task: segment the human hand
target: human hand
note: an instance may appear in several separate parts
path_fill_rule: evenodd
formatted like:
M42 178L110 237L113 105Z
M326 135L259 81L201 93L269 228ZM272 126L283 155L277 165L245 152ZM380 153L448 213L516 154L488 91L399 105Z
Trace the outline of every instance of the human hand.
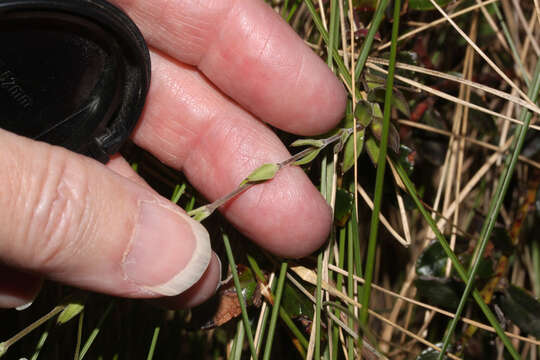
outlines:
M115 0L138 24L149 44L152 60L152 82L143 114L132 139L167 164L183 171L191 182L211 201L231 191L253 170L264 163L280 161L289 157L287 149L263 122L299 135L312 135L325 132L335 126L344 113L346 95L343 87L326 66L272 10L260 0L187 0L177 1ZM170 306L194 306L213 294L220 279L220 265L217 256L211 252L208 234L204 228L167 200L158 195L117 155L105 167L93 160L47 144L37 142L0 130L0 307L15 307L30 302L38 292L42 276L74 286L118 296L141 298L173 297L166 300ZM302 257L317 249L325 240L331 224L330 208L300 168L288 167L279 172L272 181L253 187L230 202L221 209L230 222L265 249L285 257Z

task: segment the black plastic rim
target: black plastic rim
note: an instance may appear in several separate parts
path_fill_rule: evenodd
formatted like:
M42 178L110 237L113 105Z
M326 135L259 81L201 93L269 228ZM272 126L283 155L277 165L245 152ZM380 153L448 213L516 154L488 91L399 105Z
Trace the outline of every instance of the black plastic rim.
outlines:
M98 44L100 54L105 53L111 71L103 71L95 82L92 95L81 109L74 109L62 118L51 120L53 125L47 124L46 135L33 133L30 126L22 121L30 116L39 117L41 109L31 109L33 100L32 95L25 92L25 86L17 84L19 74L10 70L9 64L4 63L0 51L0 92L4 90L4 98L11 96L10 102L16 102L20 113L20 126L12 123L8 126L4 126L2 111L0 109L0 126L7 129L32 138L49 142L92 157L103 162L108 162L109 156L117 152L133 130L142 111L150 82L150 56L144 39L136 25L123 11L103 0L5 0L0 2L0 33L5 30L9 40L9 30L20 26L24 28L25 21L36 28L34 34L40 34L40 27L53 28L58 32L67 31L77 41L77 37L82 37ZM27 74L22 74L20 83L25 83L30 90L47 88L47 84L31 83L32 77ZM30 47L38 43L40 39L35 39L36 43L32 42L13 46ZM24 64L39 64L38 60L20 60ZM41 75L32 65L29 73ZM68 120L76 123L80 119L81 125L74 124L64 125ZM58 84L52 84L51 89L58 91ZM60 73L57 68L53 74ZM95 94L98 90L104 93Z

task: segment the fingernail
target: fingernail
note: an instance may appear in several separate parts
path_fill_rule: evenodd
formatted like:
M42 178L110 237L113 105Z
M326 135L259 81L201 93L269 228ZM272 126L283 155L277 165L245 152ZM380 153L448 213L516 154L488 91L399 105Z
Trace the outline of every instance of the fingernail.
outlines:
M33 301L31 301L27 303L16 307L15 309L18 311L23 311L29 308L33 303Z
M159 202L145 202L141 203L138 222L123 262L123 267L126 277L140 287L154 293L165 296L172 296L180 294L196 283L204 273L210 261L211 253L209 234L203 226L172 206L166 205Z
M217 261L219 265L219 280L216 286L215 292L216 292L220 289L221 285L222 273L222 263L220 257L215 253L213 253L213 254Z

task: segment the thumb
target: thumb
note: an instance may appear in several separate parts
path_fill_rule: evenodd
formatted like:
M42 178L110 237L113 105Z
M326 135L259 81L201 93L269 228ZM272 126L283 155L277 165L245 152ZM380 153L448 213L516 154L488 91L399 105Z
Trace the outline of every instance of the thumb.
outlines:
M75 286L119 296L136 297L153 297L177 295L192 287L201 277L209 265L211 253L208 231L178 208L146 187L117 174L93 160L50 145L34 141L0 130L0 263L23 270L43 274L49 278Z

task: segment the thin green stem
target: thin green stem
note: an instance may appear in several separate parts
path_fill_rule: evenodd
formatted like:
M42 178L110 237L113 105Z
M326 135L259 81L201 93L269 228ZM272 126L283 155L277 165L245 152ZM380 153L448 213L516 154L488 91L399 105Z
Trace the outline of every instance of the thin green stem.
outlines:
M77 332L77 336L76 347L74 356L74 360L78 360L79 358L80 349L82 336L84 319L84 310L80 312L79 318Z
M317 257L317 273L316 296L316 308L315 317L316 321L315 328L315 356L314 354L315 359L320 359L320 348L321 330L322 296L322 271L323 255L323 251L320 251Z
M147 358L147 360L152 360L155 352L157 341L159 336L160 328L159 326L156 326L154 330L152 339L148 353Z
M497 219L513 175L514 170L521 152L532 116L532 114L529 110L524 108L521 113L520 120L524 124L517 127L515 133L512 156L507 159L504 170L501 175L485 221L482 228L479 242L478 251L471 266L466 282L466 286L455 314L447 329L439 356L439 360L442 360L466 303L474 284L474 280L478 270L480 262ZM535 103L540 89L540 59L535 70L533 86L529 90L528 97ZM519 354L510 352L515 360L520 358Z
M461 279L466 282L468 274L450 247L447 241L438 228L436 223L424 206L418 195L414 185L409 178L406 171L398 161L394 165L399 176L418 209L434 233L446 254L449 258ZM472 293L474 299L488 321L493 327L503 343L510 353L518 353L515 349L499 323L496 317L484 301L478 290L474 289Z
M348 237L347 252L347 269L349 274L355 274L354 251L355 248L353 235L355 220L354 212L348 223L347 228ZM347 294L352 300L354 297L354 277L350 275L347 278ZM347 341L347 354L349 359L354 359L354 342L352 338L348 336ZM354 323L354 319L351 317L349 317L348 322L348 326L353 329ZM354 314L354 306L351 304L349 304L349 312ZM353 210L356 207L352 206Z
M345 259L345 253L347 233L347 227L342 227L339 232L339 245L338 243L339 251L339 256L337 265L340 269L344 267ZM333 346L332 359L335 360L337 359L338 351L338 343L339 329L335 326L333 336ZM338 273L337 278L336 284L336 288L341 291L343 286L344 278L342 274ZM336 309L335 314L338 319L340 317L340 313L339 309ZM349 218L349 222L351 221Z
M233 359L236 360L241 360L242 358L242 353L243 347L242 345L244 341L244 337L246 332L245 329L245 323L243 322L239 322L238 324L238 328L236 344L235 351L233 354Z
M4 355L10 347L19 340L37 328L50 319L64 310L65 306L62 305L54 307L51 311L34 322L6 341L1 343L0 344L0 357Z
M242 313L242 319L247 337L251 353L253 359L257 359L257 354L256 349L254 343L253 336L249 319L247 311L247 306L243 295L239 277L237 269L232 250L228 236L225 234L222 236L226 252L230 266L234 284L236 290ZM238 346L242 347L240 343Z
M96 326L90 335L83 347L81 351L79 359L82 360L90 348L96 338L100 332L102 326L112 309L116 301L112 300L107 307L105 311L100 318L97 325Z
M384 17L384 14L390 0L383 0L380 1L372 19L372 23L368 31L368 33L362 45L355 69L355 79L358 80L363 70L371 49L375 35L379 28L381 22ZM392 43L397 42L397 40L392 39ZM395 16L394 19L395 22Z
M389 129L392 106L393 85L397 47L397 41L399 26L399 15L401 0L394 0L394 6L393 21L389 66L386 87L383 117L383 127L377 164L376 181L374 199L374 205L371 218L369 240L366 260L365 281L362 296L362 308L360 314L360 324L364 329L367 323L369 303L374 266L378 232L379 218L383 192Z
M339 37L339 15L338 0L330 0L330 11L329 34L329 39L327 49L327 63L329 67L333 70L333 63L332 59L335 57L336 47L337 41Z
M303 334L298 328L290 316L282 306L279 314L284 323L288 326L290 331L295 335L300 343L304 348L308 348L308 341ZM266 280L261 270L256 261L250 254L247 255L248 261L258 281L266 285ZM298 349L303 357L305 355L302 350ZM263 321L263 331L267 322ZM261 334L261 338L265 337L263 332ZM273 289L270 290L273 292Z
M277 319L279 312L280 305L283 293L284 285L286 277L287 269L287 262L282 262L276 290L276 295L274 299L274 303L273 307L269 326L268 335L266 342L264 355L263 356L263 360L269 360L271 355L273 340L275 333L277 323Z

